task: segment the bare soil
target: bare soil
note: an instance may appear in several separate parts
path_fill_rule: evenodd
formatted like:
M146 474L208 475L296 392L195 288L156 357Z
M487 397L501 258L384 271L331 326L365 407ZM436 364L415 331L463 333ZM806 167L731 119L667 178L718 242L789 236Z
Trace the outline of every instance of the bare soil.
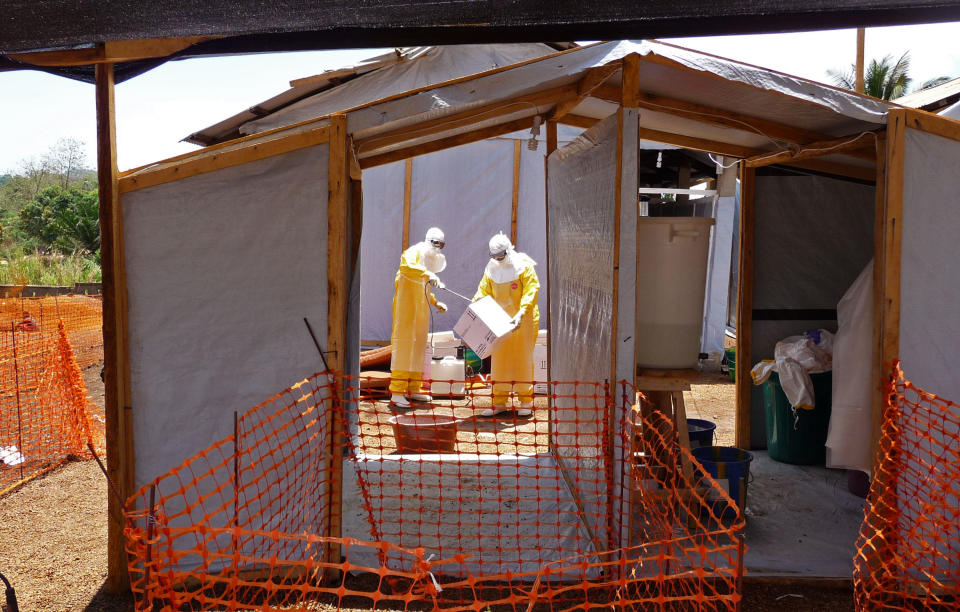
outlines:
M16 590L21 611L41 611L82 610L96 612L118 612L132 609L132 597L107 594L103 588L107 566L107 487L105 478L94 460L68 463L0 499L0 569ZM746 578L742 609L747 612L778 610L845 611L853 609L852 587L847 584L826 585L819 583L752 581ZM465 431L457 440L457 449L466 452L538 452L546 442L546 432L536 428L546 420L544 398L538 398L534 419L512 421L498 425L497 421L477 419L476 431ZM688 417L710 420L717 424L715 444L732 445L734 425L734 386L726 376L703 374L684 395ZM368 438L377 437L384 453L395 452L387 443L393 431L386 421L391 413L383 403L365 403L361 415L362 428ZM91 398L103 410L103 384L100 378L101 365L94 365L83 371ZM454 402L447 410L461 418L474 409ZM485 403L481 397L473 406L478 409ZM504 444L517 450L506 451Z

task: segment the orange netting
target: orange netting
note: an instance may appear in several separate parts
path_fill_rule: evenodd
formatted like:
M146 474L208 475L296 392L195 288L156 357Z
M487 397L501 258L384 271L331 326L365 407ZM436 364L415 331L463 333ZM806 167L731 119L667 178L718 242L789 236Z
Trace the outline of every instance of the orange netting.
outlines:
M914 387L903 375L897 363L885 392L888 399L883 418L878 458L855 558L854 578L858 609L911 610L956 610L960 605L960 406Z
M47 319L44 327L14 323L5 331L0 331L0 391L2 398L0 409L0 496L29 479L56 467L70 456L89 457L88 442L93 442L101 453L104 446L103 418L95 416L63 322L55 325L53 319Z
M494 418L480 416L491 404L491 387L467 388L465 396L447 396L403 411L357 393L372 382L319 373L236 418L235 432L142 488L128 500L126 537L132 586L138 609L315 609L322 605L353 608L469 610L593 608L731 610L739 608L744 521L730 497L678 443L672 421L648 405L633 387L586 383L552 383L549 397L538 397L529 417L506 412ZM369 541L328 537L342 522L346 535L369 533Z
M77 362L82 370L103 360L102 317L102 298L98 295L62 295L41 297L17 297L0 299L0 334L4 331L9 332L12 326L21 331L37 331L56 332L58 321L63 322Z

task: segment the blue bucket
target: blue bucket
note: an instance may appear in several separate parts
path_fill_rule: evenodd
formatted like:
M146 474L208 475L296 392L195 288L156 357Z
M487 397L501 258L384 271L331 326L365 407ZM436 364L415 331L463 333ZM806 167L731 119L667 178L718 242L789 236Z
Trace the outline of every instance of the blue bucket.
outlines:
M718 481L726 480L729 495L737 505L736 513L739 514L745 506L750 463L753 459L753 455L749 452L735 447L711 446L692 448L692 454L708 473Z
M716 424L710 421L699 419L687 419L687 425L691 450L698 447L708 447L713 445L714 432L716 428Z

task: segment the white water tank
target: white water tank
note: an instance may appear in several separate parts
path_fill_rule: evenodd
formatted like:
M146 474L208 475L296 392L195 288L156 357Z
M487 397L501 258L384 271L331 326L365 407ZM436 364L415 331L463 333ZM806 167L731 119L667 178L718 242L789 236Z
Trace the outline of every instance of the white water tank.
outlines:
M710 218L686 217L638 217L637 246L637 311L636 358L638 367L682 369L697 367L703 321L704 299L711 227L715 221Z

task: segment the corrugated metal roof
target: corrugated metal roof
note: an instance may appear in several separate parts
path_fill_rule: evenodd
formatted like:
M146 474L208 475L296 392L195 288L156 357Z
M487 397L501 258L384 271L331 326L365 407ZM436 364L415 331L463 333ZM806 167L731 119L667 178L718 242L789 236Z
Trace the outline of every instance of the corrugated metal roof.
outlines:
M934 111L949 105L960 97L960 78L956 78L937 86L924 89L914 92L893 100L896 104L912 108Z

